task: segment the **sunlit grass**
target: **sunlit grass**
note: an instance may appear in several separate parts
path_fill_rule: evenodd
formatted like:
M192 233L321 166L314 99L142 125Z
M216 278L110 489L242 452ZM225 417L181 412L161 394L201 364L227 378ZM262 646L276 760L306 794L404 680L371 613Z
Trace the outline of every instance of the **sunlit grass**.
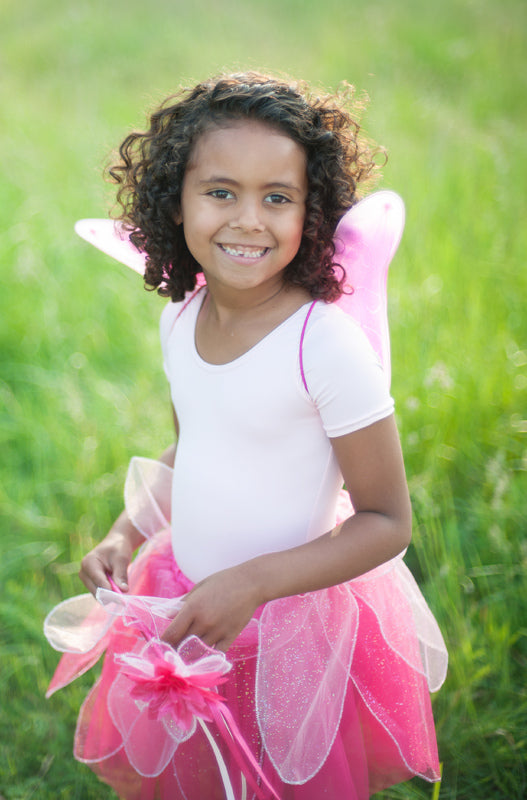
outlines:
M45 702L43 695L57 658L42 639L42 620L54 602L83 590L75 575L81 555L103 534L119 510L126 465L132 454L154 456L166 446L170 432L168 394L160 362L156 327L162 301L143 292L137 277L73 237L72 223L81 216L103 216L111 200L100 174L109 152L132 125L143 125L144 109L177 87L225 67L272 67L332 88L345 78L372 96L366 119L369 133L390 151L383 184L402 193L407 207L407 230L391 271L389 289L394 392L415 513L414 541L407 558L443 630L451 655L447 683L434 700L443 777L440 788L418 781L384 792L384 799L519 799L526 795L527 703L524 677L527 664L525 501L527 377L526 294L527 72L526 57L527 6L520 0L447 0L440 4L381 0L355 7L341 2L223 2L221 11L209 0L188 4L154 0L149 4L70 3L5 0L0 11L0 139L2 155L0 250L2 285L0 403L1 480L0 641L2 708L0 719L0 793L8 800L103 800L114 796L70 756L76 713L90 680L89 676Z

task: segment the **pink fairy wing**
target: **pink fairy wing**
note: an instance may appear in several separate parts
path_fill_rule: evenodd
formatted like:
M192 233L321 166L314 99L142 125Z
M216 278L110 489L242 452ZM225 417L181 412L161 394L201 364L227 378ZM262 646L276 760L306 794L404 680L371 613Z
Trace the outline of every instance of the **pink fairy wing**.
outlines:
M129 267L139 274L144 275L146 260L146 254L138 249L130 242L129 235L120 222L108 219L88 218L76 222L74 228L76 233L86 241L121 263ZM202 272L197 274L197 285L203 285L205 280Z
M137 250L129 239L129 235L118 222L108 219L81 219L75 225L75 232L86 241L108 255L142 275L144 274L146 258L145 254Z
M335 303L350 315L364 330L383 365L389 381L390 377L390 350L387 311L387 275L389 265L398 247L404 227L405 215L403 200L395 192L384 190L370 195L351 208L341 219L335 233L336 259L346 273L345 292Z

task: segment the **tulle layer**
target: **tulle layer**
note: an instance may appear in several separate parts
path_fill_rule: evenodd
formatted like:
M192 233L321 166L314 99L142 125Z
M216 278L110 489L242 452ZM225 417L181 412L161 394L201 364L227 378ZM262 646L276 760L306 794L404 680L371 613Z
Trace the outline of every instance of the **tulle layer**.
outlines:
M431 782L440 777L429 691L440 687L446 672L446 650L434 619L403 560L396 559L356 580L322 591L274 601L261 608L226 656L233 666L220 690L253 756L282 800L317 800L322 797L364 800L375 792L418 774ZM106 649L101 675L81 707L75 736L74 757L86 763L123 798L130 800L225 798L216 757L201 726L182 743L140 721L137 702L119 702L119 668L114 658L127 653L138 653L145 647L146 635L159 636L178 609L178 601L192 586L174 561L168 527L152 536L129 570L130 595L100 592L103 607L75 597L50 613L45 630L53 645L65 651L48 690L49 695L87 670ZM218 729L208 726L226 764L237 799L243 796L240 771Z

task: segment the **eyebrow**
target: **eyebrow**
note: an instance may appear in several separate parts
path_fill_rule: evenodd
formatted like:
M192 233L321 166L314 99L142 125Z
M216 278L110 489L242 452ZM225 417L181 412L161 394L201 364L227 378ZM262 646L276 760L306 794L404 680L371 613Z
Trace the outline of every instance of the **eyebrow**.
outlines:
M265 190L279 190L279 189L301 193L302 189L298 185L280 181L266 183L262 188ZM199 184L204 186L215 183L220 183L227 184L231 186L237 186L240 184L233 179L224 176L218 175L209 178L200 180Z

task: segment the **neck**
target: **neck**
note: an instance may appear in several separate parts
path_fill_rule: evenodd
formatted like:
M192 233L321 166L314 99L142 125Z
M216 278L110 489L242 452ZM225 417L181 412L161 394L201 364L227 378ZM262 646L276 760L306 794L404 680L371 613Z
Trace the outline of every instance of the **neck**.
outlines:
M220 318L239 317L253 314L261 310L266 311L274 305L274 301L280 299L282 294L287 292L287 286L281 281L268 287L263 291L260 286L255 292L247 291L236 293L222 291L222 288L208 282L207 289L209 307Z

